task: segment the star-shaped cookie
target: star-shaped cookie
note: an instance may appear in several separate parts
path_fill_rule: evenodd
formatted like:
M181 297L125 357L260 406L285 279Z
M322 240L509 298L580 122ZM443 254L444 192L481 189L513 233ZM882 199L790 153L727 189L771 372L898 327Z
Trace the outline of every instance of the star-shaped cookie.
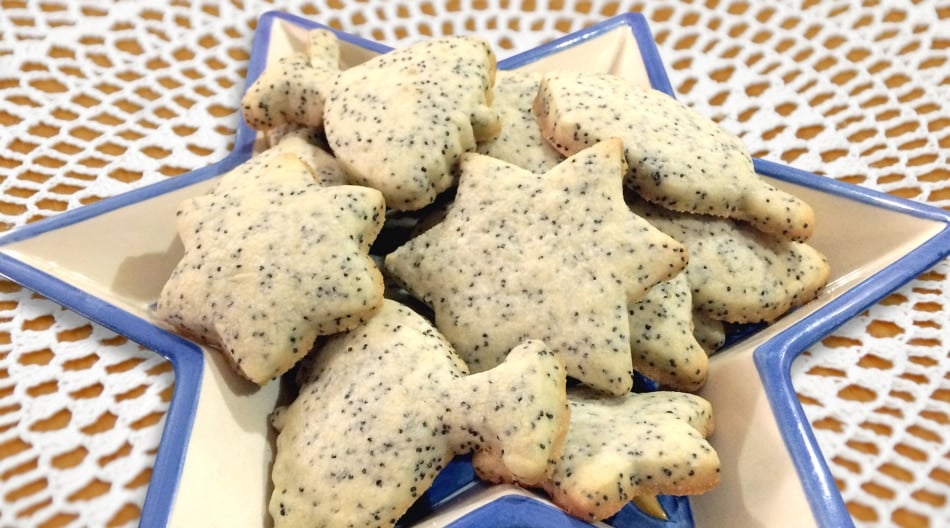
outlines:
M622 179L625 170L620 140L607 140L572 156L547 173L537 174L480 154L468 154L462 161L457 197L444 220L386 256L385 267L410 292L433 308L436 325L475 372L500 364L508 350L529 337L541 340L562 357L569 375L599 390L621 395L632 388L628 308L653 285L678 273L686 263L684 247L629 211L623 200Z
M720 458L707 439L713 432L714 422L711 404L701 397L686 393L662 391L647 393L630 393L614 398L606 398L588 391L572 389L568 394L571 410L570 422L561 457L555 464L554 472L542 485L554 502L566 511L589 521L604 519L616 513L628 502L637 497L660 495L696 495L714 488L720 482Z
M551 461L551 471L541 486L558 506L577 517L589 521L603 520L615 514L630 500L643 499L637 503L650 505L655 495L696 495L714 488L720 480L720 458L707 439L714 431L714 421L711 403L700 396L681 392L659 391L644 393L628 393L615 397L607 397L583 387L573 387L566 392L571 411L568 428L560 457ZM510 481L513 477L502 467L485 466L476 461L475 470L481 478L494 482Z
M221 349L242 375L261 385L287 371L310 350L317 336L349 329L380 308L383 292L382 276L367 252L384 222L384 202L378 190L346 185L322 186L315 182L313 169L292 152L254 158L225 176L213 192L184 201L178 210L178 231L186 251L161 292L156 309L157 316L183 332Z

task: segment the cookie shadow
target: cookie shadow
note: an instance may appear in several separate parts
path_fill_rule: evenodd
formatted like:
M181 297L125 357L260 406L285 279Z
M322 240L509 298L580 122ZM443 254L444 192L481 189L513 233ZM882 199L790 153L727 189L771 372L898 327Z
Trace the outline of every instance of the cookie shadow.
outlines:
M180 238L176 236L163 252L148 253L126 257L120 263L110 286L115 295L133 304L143 304L152 308L157 300L162 288L167 281L175 267L184 255L184 248Z

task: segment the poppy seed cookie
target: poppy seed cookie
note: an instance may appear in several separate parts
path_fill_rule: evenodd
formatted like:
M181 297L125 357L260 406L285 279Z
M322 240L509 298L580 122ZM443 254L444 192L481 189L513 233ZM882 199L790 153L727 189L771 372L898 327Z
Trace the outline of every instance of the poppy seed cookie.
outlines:
M586 391L572 391L569 395L571 418L561 457L552 476L542 485L556 504L573 515L591 521L604 519L615 513L636 496L700 494L714 488L720 480L720 461L717 453L707 440L714 428L712 410L709 402L696 395L677 392L630 393L617 398L606 398Z
M641 300L629 306L629 317L633 368L666 388L692 392L701 388L707 379L708 355L694 336L692 321L693 306L690 285L684 273L680 274L651 288Z
M378 309L382 301L383 287L382 275L367 253L382 226L385 211L382 196L373 189L344 185L324 187L314 182L313 169L292 152L250 160L224 176L213 192L184 201L178 210L178 229L184 248L183 256L160 293L156 309L157 317L211 346L221 349L242 375L261 385L284 373L309 352L317 336L341 331L355 326Z
M437 195L455 184L457 163L463 153L476 150L476 142L497 135L500 125L497 114L490 108L496 66L494 53L488 43L475 37L451 37L425 41L388 52L344 71L337 76L327 99L324 120L325 131L332 151L345 167L352 182L381 190L391 210L416 210L432 202Z
M498 70L494 90L493 107L498 111L501 121L501 131L497 136L478 145L478 152L507 162L535 173L543 173L557 165L565 157L545 140L532 111L532 104L537 95L542 73L514 70Z
M288 124L296 124L313 127L322 127L325 99L333 80L339 71L340 50L336 35L329 30L317 29L309 32L306 50L281 58L264 70L258 78L247 90L242 98L241 105L245 121L253 128L259 130L269 130Z
M518 345L498 367L472 376L452 348L427 320L395 301L385 300L382 310L359 327L328 339L304 366L300 394L278 417L277 453L272 472L274 487L269 508L277 528L303 526L310 528L344 526L391 527L430 485L439 471L457 454L474 452L473 459L504 471L511 481L537 484L547 477L551 461L559 455L568 420L564 366L541 342L531 341Z
M697 341L702 347L706 351L707 355L711 355L718 351L725 344L726 338L726 333L725 326L722 321L711 318L701 311L694 308L692 321L693 323L693 333Z
M658 282L674 276L685 266L686 254L681 245L629 211L623 200L622 178L625 168L619 140L608 140L582 151L541 175L481 154L469 154L463 159L457 196L444 219L386 256L385 265L390 275L435 311L435 323L474 372L500 364L508 350L525 339L540 339L562 357L569 375L595 388L615 394L627 393L632 388L632 366L627 308Z
M715 487L720 481L720 462L718 454L706 439L713 433L714 423L710 402L700 397L689 393L661 391L646 393L628 393L613 398L580 387L568 390L570 413L569 427L560 457L555 462L551 474L541 485L554 503L572 515L589 522L606 519L619 511L625 504L638 497L650 498L656 495L691 495L703 493ZM491 481L504 481L509 477L503 472L485 470L475 465L478 475Z
M248 180L267 176L265 171L258 170L253 167L269 163L276 157L285 154L293 154L310 169L312 182L320 186L346 185L346 173L337 160L326 150L313 141L311 131L304 129L297 129L292 131L286 131L277 138L271 146L253 156L243 163L240 170L222 176L215 185L215 192L224 192L224 187L229 185L232 190L238 191L243 188L253 191L255 186L248 184Z
M690 256L685 272L692 291L693 305L695 309L716 320L733 323L771 322L792 308L802 305L815 298L828 279L830 270L827 258L808 244L771 236L742 223L725 218L674 212L628 196L631 209L662 231L687 246Z
M814 213L810 206L796 197L770 185L755 173L752 160L741 141L714 122L662 92L640 86L630 80L607 74L584 74L559 72L546 74L533 107L547 141L567 156L608 137L622 138L629 170L625 183L645 199L675 211L699 213L742 220L769 234L791 240L805 240L810 236L814 225Z

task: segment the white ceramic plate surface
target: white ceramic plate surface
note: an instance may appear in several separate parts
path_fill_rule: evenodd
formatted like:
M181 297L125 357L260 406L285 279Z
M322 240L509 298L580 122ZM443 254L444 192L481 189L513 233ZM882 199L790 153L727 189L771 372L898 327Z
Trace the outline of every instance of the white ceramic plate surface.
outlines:
M151 309L166 279L183 253L173 220L179 201L208 191L215 178L250 157L258 138L242 123L233 153L217 164L12 231L0 239L0 273L168 358L174 367L176 385L142 516L142 526L263 526L271 523L266 510L273 439L267 416L282 396L279 382L258 389L236 377L214 351L208 351L175 334L154 317ZM831 281L816 300L734 343L711 359L709 381L701 394L712 402L718 427L712 440L722 460L722 484L713 491L689 500L663 499L672 520L664 524L627 510L610 521L611 526L771 526L844 526L851 522L790 383L789 367L794 357L836 327L946 256L950 247L950 216L944 211L842 183L758 159L755 166L763 177L809 202L817 213L817 227L810 243L830 257ZM541 71L560 69L615 73L673 94L644 17L628 13L499 63L499 67ZM589 526L559 512L540 497L512 486L485 486L472 482L463 460L439 478L430 495L409 524L424 526L484 526L487 519L495 526ZM248 85L260 74L266 63L302 47L306 31L320 24L280 13L267 13L260 20L249 66ZM339 32L344 65L354 65L388 49L384 46Z

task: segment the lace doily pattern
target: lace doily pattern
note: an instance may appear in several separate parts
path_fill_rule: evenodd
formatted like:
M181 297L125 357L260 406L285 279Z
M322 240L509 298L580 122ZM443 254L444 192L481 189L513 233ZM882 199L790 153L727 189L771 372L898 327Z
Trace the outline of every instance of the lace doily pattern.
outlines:
M280 8L393 46L444 34L477 33L493 42L502 58L625 11L641 11L647 16L678 97L740 136L757 156L945 208L950 208L950 7L938 0L754 2L735 0L678 3L560 0L412 2L358 1L175 1L161 7L132 1L0 0L0 229L6 230L213 163L228 154L239 117L237 109L256 19L264 11ZM91 526L134 524L139 516L174 380L164 359L6 281L0 284L0 525ZM816 344L793 364L793 380L851 513L861 526L940 526L950 524L950 325L947 320L950 267L946 260Z
M946 314L950 306L950 297L946 289L950 266L946 260L845 325L800 357L793 367L793 379L851 513L860 524L880 526L945 526L950 520L947 497L950 481L947 434L950 429L950 388L948 382L950 359L946 352L950 339Z

